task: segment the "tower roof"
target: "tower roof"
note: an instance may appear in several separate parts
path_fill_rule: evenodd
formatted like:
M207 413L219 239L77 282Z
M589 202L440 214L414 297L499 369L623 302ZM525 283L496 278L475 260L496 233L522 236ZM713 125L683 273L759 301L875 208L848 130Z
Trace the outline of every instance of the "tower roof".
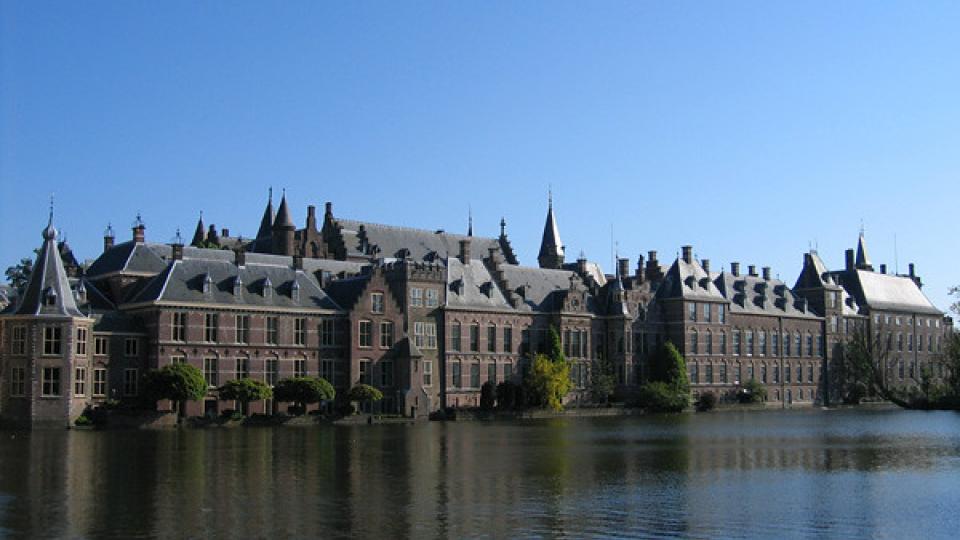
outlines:
M268 203L265 209L256 237L257 240L261 240L265 238L269 238L271 235L271 231L274 221L274 213L272 203L272 188L269 189Z
M21 315L58 316L68 316L83 317L77 306L56 242L57 231L52 224L52 209L49 222L42 232L44 243L38 255L27 285L14 314Z
M201 212L191 243L192 246L197 247L201 247L203 246L205 231L204 224L202 218L202 212Z
M293 228L295 227L290 215L284 194L282 197L273 226L275 228Z
M548 211L542 237L538 258L556 256L563 257L564 253L552 207L552 194L548 200Z
M860 269L872 270L873 268L866 250L864 233L862 231L859 236L856 255L856 259L855 263L857 268Z

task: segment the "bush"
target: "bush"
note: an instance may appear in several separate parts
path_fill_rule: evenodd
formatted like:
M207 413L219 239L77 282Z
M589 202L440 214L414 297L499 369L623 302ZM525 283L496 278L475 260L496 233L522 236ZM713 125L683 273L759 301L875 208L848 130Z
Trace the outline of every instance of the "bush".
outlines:
M572 389L572 382L569 375L569 363L561 357L557 360L552 360L543 354L539 354L534 357L533 364L526 381L527 394L531 404L558 411L563 409L562 398Z
M262 400L271 398L273 394L272 389L265 383L258 380L247 378L242 378L228 381L218 388L219 399L224 400L233 400L240 401L243 405L242 413L247 411L249 402Z
M712 410L715 408L718 401L717 395L712 392L708 391L701 394L696 406L697 411L704 412Z
M89 417L85 415L81 415L75 420L74 424L77 426L88 426L93 425L93 421Z
M155 404L158 400L166 399L176 402L191 400L201 400L207 395L207 384L201 371L197 368L191 365L183 363L165 365L157 370L152 370L143 376L143 393L144 397Z
M498 384L496 388L496 394L497 408L504 410L511 410L518 407L518 393L519 387L515 384L509 381L505 381Z
M348 399L351 401L363 402L368 401L372 402L381 400L383 396L382 392L375 387L365 384L358 384L351 388L348 394Z
M273 390L275 400L283 402L293 402L298 411L304 411L308 404L334 399L336 394L334 389L326 379L315 377L298 377L279 380Z
M638 405L650 412L682 412L689 404L689 395L687 391L679 389L675 386L662 382L652 382L644 385L639 389L638 396Z
M742 388L737 391L737 396L738 402L742 404L757 403L765 401L767 397L767 392L764 386L754 379L751 379L745 383Z
M481 386L480 404L480 408L488 411L494 408L496 397L496 389L492 381L487 381Z

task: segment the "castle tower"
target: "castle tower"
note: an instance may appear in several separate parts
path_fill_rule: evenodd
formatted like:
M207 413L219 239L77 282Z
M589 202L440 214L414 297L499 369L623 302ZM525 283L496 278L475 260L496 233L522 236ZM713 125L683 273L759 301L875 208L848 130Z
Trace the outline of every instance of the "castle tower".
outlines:
M269 188L268 202L263 214L258 231L252 246L252 251L262 253L271 253L273 248L272 243L272 231L274 220L274 212L272 204L272 188Z
M194 247L203 247L205 239L205 229L202 217L202 211L199 217L195 231L190 245Z
M564 248L561 242L552 206L552 192L548 197L548 211L544 228L538 259L540 268L560 269L564 261Z
M855 264L857 269L860 269L869 271L873 271L873 267L870 261L866 250L864 232L861 230L858 241Z
M272 253L279 255L284 255L291 256L295 254L294 244L295 230L295 226L290 215L284 193L272 226Z

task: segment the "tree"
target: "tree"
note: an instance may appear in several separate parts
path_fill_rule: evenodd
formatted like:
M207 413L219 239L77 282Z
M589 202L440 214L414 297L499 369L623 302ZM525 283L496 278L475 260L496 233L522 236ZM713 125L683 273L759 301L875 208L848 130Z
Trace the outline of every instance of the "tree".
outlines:
M615 375L613 363L608 358L601 354L594 360L590 374L591 396L594 402L603 403L608 403L610 396L615 392Z
M175 402L179 405L186 401L200 401L206 396L208 386L202 372L194 366L184 363L176 363L164 366L159 369L149 371L144 375L142 385L144 398L153 403L165 399Z
M352 402L375 402L383 399L383 393L378 389L369 385L360 383L352 387L348 393L348 399Z
M638 401L641 407L653 412L679 412L689 406L690 390L685 361L683 357L672 343L668 341L656 352L651 367L651 380L640 388Z
M265 383L259 380L248 378L242 378L228 381L223 385L218 388L219 398L223 400L235 400L241 402L241 412L247 415L248 406L251 401L256 401L268 399L273 395L272 389Z
M30 276L32 272L34 263L33 259L27 258L22 258L19 263L6 269L5 274L8 283L21 294L29 281ZM40 250L35 248L33 251L35 256L39 256Z
M653 359L651 370L650 380L656 382L664 382L675 386L679 389L684 389L689 391L689 382L685 360L676 347L671 342L667 341L657 352Z
M549 408L555 411L563 410L563 397L572 389L572 382L569 375L569 364L565 361L553 361L545 355L539 354L533 358L533 364L526 381L528 398L533 405Z
M889 333L877 330L872 336L866 325L859 324L843 346L842 358L843 366L841 388L846 402L857 403L859 399L867 395L876 395L905 408L910 408L910 404L902 393L887 382L886 371L888 367L892 343Z
M484 410L491 410L494 408L496 399L496 388L493 382L488 380L481 386L480 408Z
M737 392L737 399L741 404L756 403L765 401L767 397L767 392L765 387L755 379L749 379Z
M298 412L302 414L308 404L333 400L336 394L331 384L323 378L313 377L296 377L279 380L273 390L275 399L282 402L293 402Z
M520 387L510 381L503 381L496 386L496 394L497 408L504 410L511 410L515 408L519 405L518 392Z

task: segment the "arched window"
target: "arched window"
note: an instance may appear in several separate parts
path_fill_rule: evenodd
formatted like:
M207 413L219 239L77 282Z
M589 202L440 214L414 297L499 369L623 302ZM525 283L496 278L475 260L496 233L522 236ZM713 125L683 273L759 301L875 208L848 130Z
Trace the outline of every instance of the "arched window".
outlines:
M690 336L691 354L698 354L698 344L699 336L697 330L693 329Z
M711 330L708 330L706 337L706 354L713 354L713 334Z

